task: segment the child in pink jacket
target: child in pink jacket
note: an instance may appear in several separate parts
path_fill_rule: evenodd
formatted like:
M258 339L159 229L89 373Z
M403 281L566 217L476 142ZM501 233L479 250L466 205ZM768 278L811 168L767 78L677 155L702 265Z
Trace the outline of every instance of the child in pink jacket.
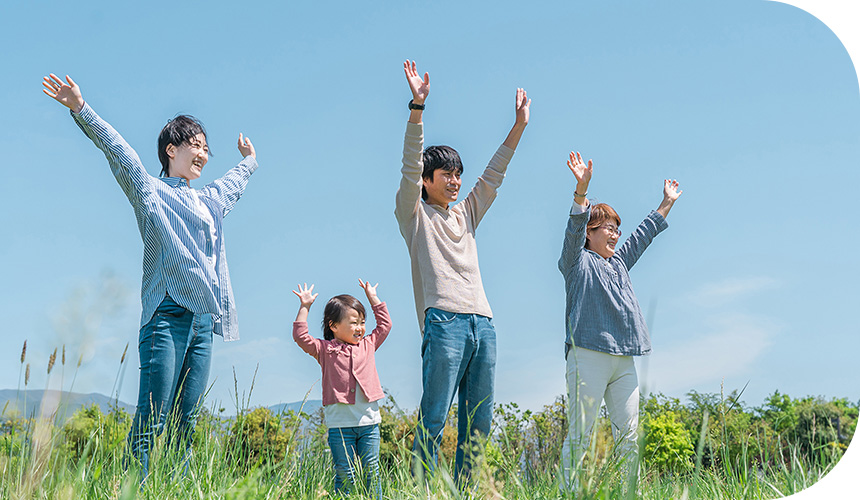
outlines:
M380 439L379 426L381 417L377 402L384 397L375 366L375 352L387 337L391 328L391 322L385 303L378 298L376 291L378 284L373 286L358 279L371 305L377 326L370 335L365 336L365 309L359 300L346 294L333 297L326 305L322 324L324 340L310 336L307 320L310 307L318 295L313 293L313 286L299 285L296 293L301 303L293 328L293 338L300 347L319 362L322 370L322 386L325 423L329 429L328 438L335 470L335 492L348 493L356 478L355 465L359 460L367 478L368 493L380 500L381 494L378 465Z

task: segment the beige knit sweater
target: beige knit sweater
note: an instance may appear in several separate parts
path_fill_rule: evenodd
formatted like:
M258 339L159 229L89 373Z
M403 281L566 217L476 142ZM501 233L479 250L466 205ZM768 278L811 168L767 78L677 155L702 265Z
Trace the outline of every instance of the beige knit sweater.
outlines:
M445 208L424 202L421 197L423 162L423 124L407 123L403 154L402 178L396 197L395 215L410 254L414 295L420 328L423 334L425 310L430 307L457 313L472 313L492 318L492 313L483 288L478 262L475 229L494 200L515 150L501 145L476 183L464 200Z

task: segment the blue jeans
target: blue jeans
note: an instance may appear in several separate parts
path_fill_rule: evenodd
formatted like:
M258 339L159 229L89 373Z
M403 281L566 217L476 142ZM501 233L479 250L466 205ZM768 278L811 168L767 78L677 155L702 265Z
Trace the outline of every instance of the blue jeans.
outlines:
M335 492L349 493L356 478L356 464L358 460L362 464L360 469L366 477L367 494L381 500L381 487L378 464L380 444L380 433L378 424L364 426L335 428L329 429L328 440L335 469Z
M141 328L139 337L140 381L138 402L128 439L132 455L140 462L144 479L148 473L149 456L154 438L168 426L168 442L177 448L184 444L186 459L191 445L191 439L201 400L206 388L211 363L213 332L213 318L211 314L195 315L166 296L155 312L151 320Z
M458 405L458 435L454 474L455 481L467 481L471 471L474 434L488 435L491 427L493 411L494 377L496 360L496 334L491 318L474 314L460 314L430 308L426 311L422 349L422 363L423 393L420 405L419 422L413 447L416 462L413 466L413 473L420 474L434 470L438 460L438 451L448 413L456 390L459 396Z

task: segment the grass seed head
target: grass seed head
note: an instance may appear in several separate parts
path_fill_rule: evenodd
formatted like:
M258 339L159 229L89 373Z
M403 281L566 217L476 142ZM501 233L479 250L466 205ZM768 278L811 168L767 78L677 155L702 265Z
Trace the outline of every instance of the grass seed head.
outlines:
M129 344L128 342L126 346L121 357L120 364L122 365L124 362Z
M27 341L25 340L23 344L22 352L21 353L20 362L23 364L25 360L26 353L27 347Z
M49 374L50 374L55 363L57 355L57 347L50 356L48 361L47 372Z
M25 386L27 386L29 381L30 373L30 366L29 362L26 366L25 375Z

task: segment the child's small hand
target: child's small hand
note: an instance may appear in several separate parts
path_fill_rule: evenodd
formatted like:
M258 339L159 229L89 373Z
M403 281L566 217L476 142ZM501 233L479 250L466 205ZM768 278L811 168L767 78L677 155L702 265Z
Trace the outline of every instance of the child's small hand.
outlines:
M367 297L372 306L379 304L381 301L377 295L376 288L378 287L378 283L372 286L368 282L364 282L359 278L359 282L360 286L364 289Z
M297 295L301 302L301 307L309 309L315 300L319 293L313 295L313 291L314 285L312 284L309 288L305 282L304 286L298 285L299 292L293 290L293 293Z

